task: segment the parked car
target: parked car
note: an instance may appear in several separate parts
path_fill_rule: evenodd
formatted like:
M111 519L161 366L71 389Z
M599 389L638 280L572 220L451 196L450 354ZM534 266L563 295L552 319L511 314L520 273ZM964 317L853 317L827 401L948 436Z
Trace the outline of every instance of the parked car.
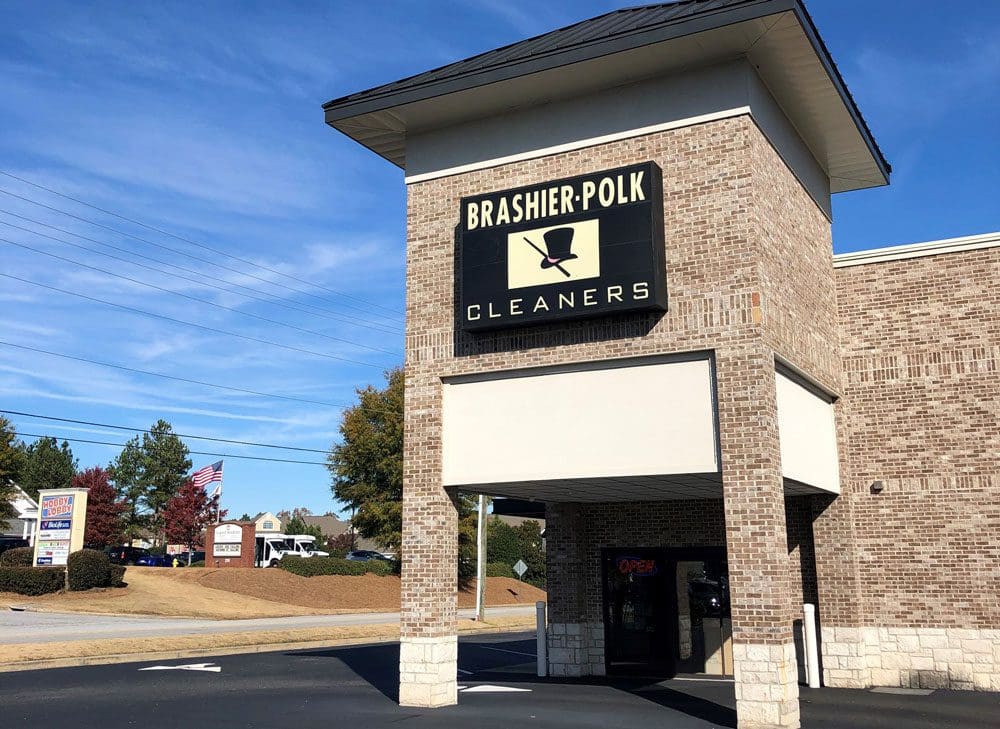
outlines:
M164 554L155 554L149 553L138 558L135 562L137 566L160 567L172 567L173 556Z
M392 560L381 553L373 550L356 550L347 554L345 558L352 561L366 561L377 560L387 562L391 562Z
M0 537L0 554L10 549L25 547L30 546L28 540L14 537Z
M127 546L120 546L116 547L109 547L104 550L113 564L128 565L135 565L139 563L138 560L147 556L150 554L147 549Z
M190 553L190 563L193 564L197 562L204 562L206 554L204 551L197 551ZM174 555L181 566L187 566L189 562L188 560L189 554L187 551Z

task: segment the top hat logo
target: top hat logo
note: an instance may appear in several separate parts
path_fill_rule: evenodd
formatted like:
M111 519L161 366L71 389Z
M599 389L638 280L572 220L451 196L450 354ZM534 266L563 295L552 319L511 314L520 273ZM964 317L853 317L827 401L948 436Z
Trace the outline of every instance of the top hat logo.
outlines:
M517 231L508 234L508 289L521 288L531 286L546 285L599 277L600 273L599 234L599 220L592 219L551 227Z
M543 269L557 266L564 261L578 259L577 255L571 252L574 228L570 227L554 228L543 234L547 250L547 254L540 264Z

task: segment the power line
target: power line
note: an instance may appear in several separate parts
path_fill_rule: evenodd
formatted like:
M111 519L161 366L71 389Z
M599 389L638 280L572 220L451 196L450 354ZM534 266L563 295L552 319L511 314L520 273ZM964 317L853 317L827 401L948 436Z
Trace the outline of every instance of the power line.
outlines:
M6 346L45 355L114 369L196 385L257 396L331 407L339 409L348 409L357 406L325 401L259 391L197 380L115 364L67 354L59 353L0 340L0 346ZM365 411L393 414L393 411L364 407Z
M377 352L393 355L397 352L329 335L318 331L279 321L196 297L139 280L128 276L90 265L85 263L0 237L0 242L16 246L32 252L66 262L123 280L220 309L315 336Z
M260 281L269 285L299 293L321 301L329 300L295 287L273 281L251 273L227 266L221 263L200 257L103 224L74 214L61 209L0 188L0 193L94 226L113 232L118 235L150 245L209 265ZM393 322L397 321L401 313L390 309L386 309L394 313L392 317L372 312L367 309L350 303L336 302L340 305L370 314L387 321ZM268 271L273 270L262 266L258 266ZM250 265L257 266L250 262L246 262ZM0 169L0 174L6 174Z
M108 248L139 259L150 261L201 277L195 279L166 271L131 260L100 251L51 235L0 220L0 224L68 245L109 258L191 282L200 286L214 289L246 298L360 327L373 329L387 333L399 334L403 333L401 329L359 317L339 314L330 309L300 302L301 306L290 304L279 297L261 290L213 277L213 281L207 281L204 272L165 261L117 246L0 208L0 213ZM234 288L253 292L256 296L235 291ZM228 286L219 286L218 281L224 282Z
M186 321L124 305L33 281L9 274L0 272L0 276L32 285L49 290L146 316L184 325L228 336L310 355L353 364L381 369L381 365L347 358L297 347L211 327L193 322Z
M251 456L197 451L189 451L189 454L234 459L310 465L327 466L327 463L301 460ZM124 448L125 444L85 439L56 436L27 433L20 431L16 431L12 434L25 438L52 438L59 440L77 443L94 444Z
M347 298L397 314L401 312L331 288L305 280L233 255L212 247L156 227L97 206L0 169L0 174L92 209L136 225L227 257L298 282Z
M147 434L151 434L152 430L88 421L9 410L0 410L0 413L22 417L97 427ZM326 450L306 448L219 438L177 433L173 433L179 438L185 438L256 447L325 454Z

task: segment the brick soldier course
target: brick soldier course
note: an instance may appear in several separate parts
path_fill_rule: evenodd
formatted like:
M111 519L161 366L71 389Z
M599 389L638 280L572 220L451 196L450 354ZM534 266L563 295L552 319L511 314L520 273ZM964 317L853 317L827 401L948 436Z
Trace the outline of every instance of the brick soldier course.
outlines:
M561 677L604 676L608 666L601 574L602 549L725 547L731 600L732 654L739 727L797 727L799 667L794 633L803 602L818 603L824 683L830 687L925 686L1000 690L1000 609L997 605L1000 511L1000 368L1000 236L834 257L828 192L852 188L803 151L803 141L749 108L693 115L685 121L559 145L541 145L504 158L489 145L490 126L464 164L437 171L421 161L421 136L437 128L405 129L407 106L433 97L382 100L451 78L446 69L328 103L327 121L406 169L411 146L421 169L407 183L407 296L400 702L410 706L439 706L457 702L456 603L457 516L453 489L444 486L444 380L585 363L625 363L651 356L711 353L719 454L718 497L666 501L546 501L549 673ZM463 250L457 229L462 198L653 161L662 171L664 250L669 299L667 312L628 313L486 332L466 332L460 328ZM833 401L841 492L792 491L783 470L776 369L793 375ZM799 2L728 1L736 24L751 5L778 28L809 34L812 25ZM667 21L645 15L653 30L700 17L704 2L669 5ZM867 186L887 183L875 173L884 162L860 120L852 130L869 140ZM470 136L443 123L451 147L464 149ZM531 137L534 118L513 116L509 126ZM587 33L586 24L552 33L551 49L568 33ZM598 110L604 95L622 93L615 88L589 89ZM661 11L642 8L618 13L626 19ZM499 75L491 80L498 98L505 94ZM433 99L464 90L450 86ZM524 57L537 61L527 40ZM480 73L493 72L483 56Z

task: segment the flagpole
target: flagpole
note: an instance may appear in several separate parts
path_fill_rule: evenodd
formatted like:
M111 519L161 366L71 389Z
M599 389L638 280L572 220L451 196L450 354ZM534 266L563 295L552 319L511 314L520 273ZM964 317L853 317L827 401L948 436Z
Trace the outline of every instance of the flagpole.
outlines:
M219 491L217 503L217 515L216 524L219 524L221 520L221 500L222 496L223 486L224 464L220 469Z

